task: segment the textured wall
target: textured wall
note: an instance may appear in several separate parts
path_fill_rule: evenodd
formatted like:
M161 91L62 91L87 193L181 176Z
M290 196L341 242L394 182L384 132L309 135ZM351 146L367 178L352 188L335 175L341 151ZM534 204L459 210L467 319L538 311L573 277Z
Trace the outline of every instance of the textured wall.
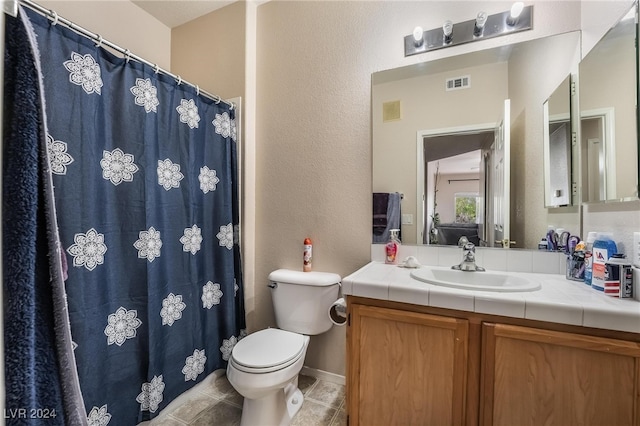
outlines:
M126 49L152 63L156 63L164 69L170 69L171 63L171 30L159 21L137 6L129 1L51 1L45 0L36 2L45 8L55 10L59 15L85 28Z
M307 235L314 239L314 268L346 275L367 263L370 257L372 172L371 167L371 74L377 71L577 29L580 17L579 4L574 2L538 2L534 12L535 30L513 35L404 58L403 39L417 24L429 29L441 26L444 20L463 21L475 17L479 2L366 2L272 1L259 6L257 23L257 118L256 275L254 323L263 327L274 324L272 305L265 286L267 273L279 267L301 269L302 241ZM305 365L344 375L344 328L335 328L326 334L313 338ZM512 2L481 2L489 14L509 9Z
M226 99L244 95L245 71L245 57L243 53L245 48L245 20L246 2L237 2L172 29L171 36L171 60L172 72L180 75L188 81L199 84L201 88Z

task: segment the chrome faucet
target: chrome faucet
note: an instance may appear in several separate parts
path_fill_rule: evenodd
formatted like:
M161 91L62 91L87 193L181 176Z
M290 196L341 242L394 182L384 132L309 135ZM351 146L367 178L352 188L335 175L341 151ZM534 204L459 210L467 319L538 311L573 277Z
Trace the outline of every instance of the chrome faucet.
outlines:
M485 271L485 269L476 265L475 260L475 246L472 242L467 242L462 245L463 253L463 258L461 263L457 265L452 265L451 269L464 271L468 272L481 271Z

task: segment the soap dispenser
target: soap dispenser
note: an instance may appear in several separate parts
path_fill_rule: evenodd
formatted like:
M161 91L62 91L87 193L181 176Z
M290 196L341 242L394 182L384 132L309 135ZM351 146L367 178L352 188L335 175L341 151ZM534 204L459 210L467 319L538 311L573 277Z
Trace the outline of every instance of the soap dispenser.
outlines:
M386 251L385 262L387 264L397 264L397 260L401 242L400 244L399 235L400 229L390 229L390 238L385 247Z

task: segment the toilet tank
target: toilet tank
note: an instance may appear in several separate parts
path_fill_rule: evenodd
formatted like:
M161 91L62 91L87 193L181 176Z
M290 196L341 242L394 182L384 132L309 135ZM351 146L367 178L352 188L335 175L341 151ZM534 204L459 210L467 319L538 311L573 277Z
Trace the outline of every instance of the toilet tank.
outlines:
M277 326L281 329L307 335L314 335L323 333L329 330L332 326L328 313L329 308L338 297L339 287L341 278L338 274L322 272L306 272L281 269L271 272L268 278L273 302Z

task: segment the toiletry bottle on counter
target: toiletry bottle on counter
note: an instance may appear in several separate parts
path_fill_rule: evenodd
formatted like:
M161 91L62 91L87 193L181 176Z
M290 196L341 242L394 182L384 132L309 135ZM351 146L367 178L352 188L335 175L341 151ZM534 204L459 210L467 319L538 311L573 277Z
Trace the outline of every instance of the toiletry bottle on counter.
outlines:
M610 258L617 253L617 247L610 233L598 233L597 238L593 244L592 257L592 288L603 292L605 289L607 277L605 265L609 258Z
M596 232L589 232L587 238L586 243L586 247L584 260L585 264L584 279L585 284L592 286L592 271L593 261L592 263L593 257L592 258L593 243L595 242L597 234Z
M548 245L546 236L545 238L544 236L538 244L538 250L548 250Z
M605 273L606 280L605 284L604 293L609 296L623 298L633 298L633 272L631 263L626 258L625 254L615 254L611 257L610 257L605 265L606 270Z
M303 255L303 272L310 272L312 268L312 242L310 238L305 238L304 242Z
M387 264L396 264L397 262L398 253L400 248L400 241L398 237L400 229L390 229L390 238L385 247L386 251L385 262Z

